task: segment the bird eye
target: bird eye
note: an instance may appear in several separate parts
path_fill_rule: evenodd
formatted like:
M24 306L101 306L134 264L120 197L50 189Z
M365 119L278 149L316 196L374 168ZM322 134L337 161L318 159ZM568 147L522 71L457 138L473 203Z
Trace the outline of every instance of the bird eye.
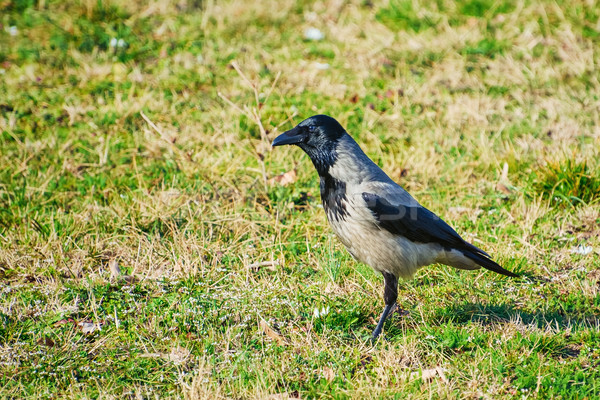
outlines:
M316 130L316 126L314 125L310 125L306 128L308 128L308 132L310 133L314 133Z

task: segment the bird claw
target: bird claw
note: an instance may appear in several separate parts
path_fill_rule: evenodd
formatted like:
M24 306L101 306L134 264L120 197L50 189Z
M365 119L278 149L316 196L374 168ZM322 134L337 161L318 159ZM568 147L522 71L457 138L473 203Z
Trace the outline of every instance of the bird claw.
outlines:
M371 343L374 344L378 341L377 340L381 334L383 329L383 324L394 314L398 314L401 316L405 316L409 314L409 312L400 308L397 303L393 303L395 304L386 307L383 312L379 322L373 333L371 337ZM387 341L390 339L383 338Z

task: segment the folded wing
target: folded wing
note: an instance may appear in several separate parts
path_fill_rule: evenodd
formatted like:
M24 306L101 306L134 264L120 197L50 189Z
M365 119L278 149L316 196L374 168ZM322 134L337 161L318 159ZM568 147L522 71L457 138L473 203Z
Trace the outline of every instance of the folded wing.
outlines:
M431 211L423 207L410 197L408 201L396 204L389 200L389 193L381 192L387 195L383 196L368 192L363 192L362 197L375 219L378 227L396 235L401 235L414 242L427 243L436 243L442 246L446 251L455 250L462 252L465 256L484 268L507 276L516 277L517 275L503 268L491 259L487 253L462 239L458 233L444 221ZM406 199L406 192L398 186L400 198Z

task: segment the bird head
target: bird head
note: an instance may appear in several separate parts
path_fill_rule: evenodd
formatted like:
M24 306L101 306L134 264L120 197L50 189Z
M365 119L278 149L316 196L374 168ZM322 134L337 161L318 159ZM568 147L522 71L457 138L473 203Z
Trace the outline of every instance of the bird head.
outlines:
M326 115L315 115L303 121L292 129L285 132L274 139L272 143L272 147L284 145L296 145L302 149L311 159L319 172L327 170L335 162L336 156L337 143L346 133L343 127L333 118Z
M287 131L275 138L272 144L273 147L283 145L296 144L304 150L312 148L317 149L325 147L330 143L335 142L346 133L344 129L334 118L325 115L316 115L304 120L292 129Z

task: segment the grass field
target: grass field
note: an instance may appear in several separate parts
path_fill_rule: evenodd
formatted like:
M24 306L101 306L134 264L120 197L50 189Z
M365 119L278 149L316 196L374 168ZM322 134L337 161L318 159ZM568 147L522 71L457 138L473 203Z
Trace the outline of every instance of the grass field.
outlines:
M206 399L369 398L594 399L600 396L600 2L593 0L529 0L249 1L0 0L0 398L165 398ZM308 158L296 147L270 149L270 140L306 117L321 112L337 118L373 160L425 205L522 279L510 279L485 271L460 271L437 265L420 270L413 281L400 282L399 305L406 312L394 314L375 346L368 340L383 306L381 276L351 258L330 231L320 203L317 176ZM323 38L306 39L308 28L318 28Z

